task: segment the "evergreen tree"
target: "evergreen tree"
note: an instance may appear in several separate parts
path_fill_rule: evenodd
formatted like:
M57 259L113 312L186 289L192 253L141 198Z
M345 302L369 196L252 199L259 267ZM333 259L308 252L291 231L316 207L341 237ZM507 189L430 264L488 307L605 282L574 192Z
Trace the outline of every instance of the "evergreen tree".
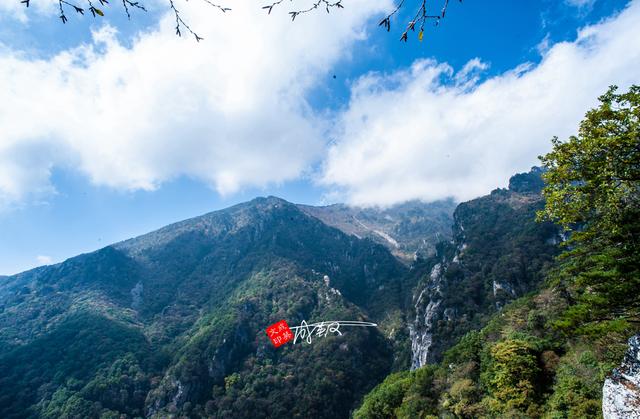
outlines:
M552 151L540 159L547 170L543 177L547 184L543 192L546 199L546 208L538 213L539 218L559 223L567 232L569 237L565 244L567 250L560 256L558 266L552 276L554 283L567 291L571 304L559 325L584 333L610 329L624 330L640 321L640 86L632 86L627 93L619 94L613 85L600 99L600 105L586 114L577 135L564 142L554 138Z

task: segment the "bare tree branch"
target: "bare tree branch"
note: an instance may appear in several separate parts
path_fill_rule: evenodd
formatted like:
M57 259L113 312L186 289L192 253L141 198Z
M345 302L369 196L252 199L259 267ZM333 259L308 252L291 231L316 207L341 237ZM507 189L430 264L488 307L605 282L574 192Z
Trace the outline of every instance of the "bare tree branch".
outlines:
M231 8L221 6L217 4L212 3L210 0L201 0L203 1L211 6L220 10L221 12L226 13L226 11L231 11Z
M390 31L392 18L413 2L416 12L413 18L408 23L400 38L401 41L408 42L408 31L414 31L417 25L419 29L418 38L422 42L426 21L433 20L436 27L445 16L450 0L440 0L443 8L436 14L429 14L427 0L399 0L393 10L380 21L379 25ZM313 0L309 7L287 11L293 21L300 15L324 8L328 14L332 8L344 9L343 0ZM199 41L203 39L183 20L179 9L176 5L177 0L166 0L175 17L176 24L175 28L177 36L181 36L185 29ZM79 14L84 15L85 8L66 0L53 0L58 2L60 13L59 17L65 24L68 20L65 11L72 10ZM138 9L146 12L147 10L141 0L120 0L128 19L131 19L131 9ZM104 16L103 10L94 6L91 0L75 0L88 4L86 6L93 16ZM286 0L273 0L271 3L261 7L269 14L277 7L281 5ZM232 9L207 0L199 0L224 13ZM32 0L16 0L29 7ZM109 0L97 0L101 6L109 5ZM291 4L297 0L289 0ZM435 2L429 2L429 6ZM52 1L50 0L38 0L42 1Z
M436 26L439 24L440 20L445 18L446 12L449 4L449 0L445 0L439 14L429 14L427 11L427 0L418 0L418 8L414 17L408 24L400 39L402 41L407 42L408 38L408 31L415 31L416 25L420 28L418 37L421 42L423 38L425 24L429 20L433 20ZM390 29L392 16L397 13L400 8L403 7L405 0L402 0L393 12L388 15L380 22L379 26L385 26L389 32Z
M342 4L342 0L331 2L327 0L316 0L311 6L306 9L296 10L290 11L288 12L293 21L299 15L307 13L316 10L322 6L329 14L331 8L345 8ZM281 4L285 0L278 0L269 5L263 6L262 9L268 9L268 14L270 14L273 8Z
M63 23L67 23L68 19L66 14L66 10L72 10L79 14L84 15L85 8L66 0L56 0L58 3L60 13L59 17ZM181 17L179 9L175 5L174 0L167 0L170 8L174 13L177 22L176 33L181 36L181 28L183 27L193 34L198 41L204 39L195 33ZM122 6L126 14L128 19L131 19L131 9L134 8L147 12L147 9L141 1L125 0L121 0ZM104 11L93 4L92 0L79 0L87 4L86 8L89 10L94 18L97 16L104 17ZM231 10L231 9L212 2L211 0L200 0L203 2L219 10L224 13ZM18 0L28 8L31 4L31 0ZM109 5L109 0L97 0L101 6Z
M196 34L185 21L181 18L180 13L174 4L173 0L169 0L170 7L174 13L176 22L176 33L178 36L182 36L181 30L181 26L187 29L195 38L198 43L203 38Z
M405 30L402 34L400 40L406 42L408 39L408 31L415 31L415 27L419 25L420 31L418 37L422 41L425 25L428 20L433 20L437 26L440 20L444 18L449 4L449 0L444 0L442 7L437 14L429 14L427 11L427 0L399 0L394 9L379 22L379 26L384 27L387 31L391 31L391 20L399 11L409 3L414 3L417 10L413 19L409 21ZM329 12L331 7L344 8L341 0L335 2L331 2L327 0L316 0L308 9L293 10L288 12L293 20L299 15L310 12L322 6ZM277 0L269 4L262 7L270 14L274 8L282 4L285 0ZM290 0L292 3L296 0Z
M122 0L122 3L128 18L130 21L131 17L129 7L137 8L145 12L146 12L146 8L138 2L133 2L129 0Z

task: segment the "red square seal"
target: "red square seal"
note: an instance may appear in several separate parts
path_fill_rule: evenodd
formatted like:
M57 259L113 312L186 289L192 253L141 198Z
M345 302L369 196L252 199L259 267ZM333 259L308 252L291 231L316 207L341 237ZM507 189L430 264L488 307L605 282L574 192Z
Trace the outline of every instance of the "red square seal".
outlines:
M266 333L272 342L275 347L278 347L289 341L293 339L293 334L285 320L282 320L270 326L266 329Z

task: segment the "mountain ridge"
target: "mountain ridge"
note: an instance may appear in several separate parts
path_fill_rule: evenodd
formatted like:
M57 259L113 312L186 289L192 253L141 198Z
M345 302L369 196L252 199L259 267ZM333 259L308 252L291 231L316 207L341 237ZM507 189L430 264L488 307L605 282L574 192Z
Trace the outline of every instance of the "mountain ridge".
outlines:
M304 212L318 218L326 224L337 228L348 234L361 238L368 238L387 247L391 253L408 265L412 263L418 258L425 258L434 254L436 243L451 238L451 223L454 209L458 205L451 199L431 202L410 201L383 208L350 206L343 204L336 204L325 206L298 205Z
M52 265L15 275L0 285L0 386L5 397L0 403L0 414L8 418L25 416L25 405L37 416L58 416L66 409L80 409L88 418L97 415L95 405L99 400L103 409L127 415L162 416L197 411L200 416L214 412L226 418L238 409L233 387L227 385L229 375L247 379L254 396L239 409L244 412L256 403L271 403L259 371L272 371L270 365L277 362L292 373L303 370L309 356L323 365L322 372L335 374L335 402L320 409L317 396L305 396L302 404L292 395L310 391L322 381L322 376L309 370L310 381L289 381L281 390L281 397L293 412L317 411L319 417L345 416L357 400L392 368L393 363L407 364L409 347L399 347L402 325L403 283L407 269L381 245L346 234L301 211L298 207L276 197L262 198L197 217ZM340 319L374 320L382 325L380 330L350 330L341 341L327 339L310 346L273 350L264 333L264 327L284 318L292 322ZM42 351L46 347L63 349L71 353L85 352L91 344L89 338L103 352L92 361L79 357L94 366L89 370L58 351ZM115 380L131 402L124 402L91 390ZM132 381L122 382L110 374L123 366L138 372ZM37 372L23 361L31 356L50 368ZM117 335L131 336L130 349L112 343ZM329 354L337 351L348 356L338 366ZM73 330L94 330L100 333L74 334ZM360 391L346 391L353 379ZM141 398L135 388L145 388L146 396Z

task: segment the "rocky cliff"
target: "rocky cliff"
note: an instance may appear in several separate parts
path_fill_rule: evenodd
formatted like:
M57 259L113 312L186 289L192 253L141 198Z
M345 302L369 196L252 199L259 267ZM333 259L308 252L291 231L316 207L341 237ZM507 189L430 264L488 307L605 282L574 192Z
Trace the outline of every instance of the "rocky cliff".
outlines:
M413 268L423 272L421 280L413 294L413 322L409 326L412 345L412 368L439 361L443 351L454 344L458 338L470 330L481 328L490 316L509 302L537 288L543 280L546 267L550 265L562 239L558 227L548 223L536 223L535 212L543 207L541 171L534 168L531 172L516 175L509 181L509 189L496 189L489 195L459 205L454 212L453 241L438 244L436 255Z

